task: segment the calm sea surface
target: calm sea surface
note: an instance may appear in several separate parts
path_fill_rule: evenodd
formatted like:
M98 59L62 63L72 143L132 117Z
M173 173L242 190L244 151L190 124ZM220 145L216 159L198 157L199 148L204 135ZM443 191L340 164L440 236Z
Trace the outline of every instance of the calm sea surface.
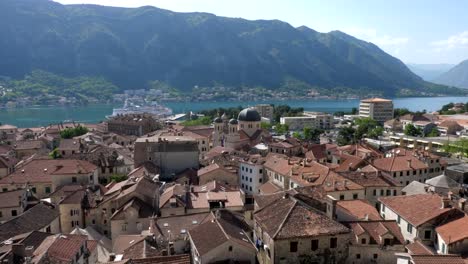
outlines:
M119 105L100 104L96 105L80 106L73 107L51 106L11 109L0 109L0 123L5 124L12 124L21 127L27 127L42 126L66 120L72 120L77 122L96 123L105 119L105 116L111 114L114 107L122 107ZM258 102L249 101L235 102L212 102L166 103L165 105L173 109L174 113L180 113L190 111L196 111L220 107L235 107L240 105L244 107L253 106L259 103L286 104L292 107L303 107L308 111L319 111L332 113L339 111L349 111L354 107L358 107L360 100L329 100L321 99L319 100L270 101ZM468 97L435 97L431 98L423 97L415 97L411 98L398 98L394 99L395 108L407 108L412 111L423 110L432 111L439 110L442 105L452 102L468 102Z

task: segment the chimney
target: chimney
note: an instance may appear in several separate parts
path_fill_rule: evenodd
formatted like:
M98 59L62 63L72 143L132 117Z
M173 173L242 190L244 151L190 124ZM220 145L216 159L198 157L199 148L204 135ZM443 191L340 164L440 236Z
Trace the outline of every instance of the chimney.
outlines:
M369 219L369 215L367 214L366 213L363 219L364 221L368 221Z
M458 200L460 210L464 211L465 209L466 199L462 198L460 200L459 198L459 202Z
M411 168L411 161L412 163L411 159L407 159L407 163L409 168Z
M441 207L442 209L447 208L451 207L450 206L450 203L451 199L450 201L449 197L442 197L441 202L442 202Z
M116 257L115 253L110 253L109 256L109 261L112 262L114 261Z

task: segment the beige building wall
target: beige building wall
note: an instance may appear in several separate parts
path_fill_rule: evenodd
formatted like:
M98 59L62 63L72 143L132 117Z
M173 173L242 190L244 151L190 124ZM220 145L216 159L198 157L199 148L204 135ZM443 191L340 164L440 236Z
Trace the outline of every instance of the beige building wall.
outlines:
M76 228L84 228L85 226L84 217L83 212L81 208L81 204L61 204L59 205L60 217L60 221L62 233L68 234L69 233Z

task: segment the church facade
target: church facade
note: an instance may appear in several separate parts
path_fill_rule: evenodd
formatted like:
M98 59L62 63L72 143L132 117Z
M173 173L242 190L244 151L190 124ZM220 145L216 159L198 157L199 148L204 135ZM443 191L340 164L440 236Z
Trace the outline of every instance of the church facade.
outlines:
M239 149L246 145L253 145L261 142L264 132L261 127L261 116L255 108L246 108L240 112L237 119L229 119L229 117L224 114L220 117L215 118L213 121L214 128L213 135L213 146L222 146L235 149Z

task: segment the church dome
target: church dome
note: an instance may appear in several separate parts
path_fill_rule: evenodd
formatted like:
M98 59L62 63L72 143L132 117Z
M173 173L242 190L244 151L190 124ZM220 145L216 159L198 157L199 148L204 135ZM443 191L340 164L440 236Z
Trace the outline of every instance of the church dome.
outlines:
M229 122L229 124L233 125L237 125L238 123L239 122L235 119L231 119Z
M261 121L261 117L257 110L256 110L253 108L246 108L241 111L238 116L238 120L240 121L253 122L257 122Z
M223 122L221 118L220 117L216 117L213 121L215 123L222 123Z

